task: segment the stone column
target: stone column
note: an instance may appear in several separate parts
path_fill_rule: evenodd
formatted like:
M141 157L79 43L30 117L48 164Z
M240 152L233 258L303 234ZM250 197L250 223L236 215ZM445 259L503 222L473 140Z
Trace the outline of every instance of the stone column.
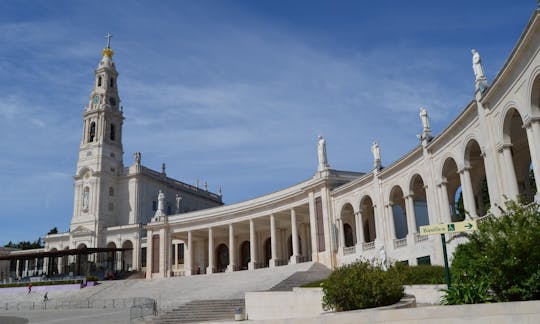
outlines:
M178 262L179 249L179 245L180 244L176 243L174 245L174 266L175 270L178 270L179 265Z
M447 223L452 221L450 213L450 205L448 197L447 187L447 183L446 178L444 178L439 185L440 186L441 202L441 222L443 223Z
M258 261L257 252L257 242L255 228L254 220L250 218L250 261L248 264L248 268L249 270L253 270L257 268L257 259Z
M338 252L339 254L343 254L343 248L345 247L344 228L344 224L342 219L340 218L339 217L336 221L338 229L338 236L339 234L338 241Z
M531 121L526 127L528 141L531 158L533 169L534 174L536 181L536 190L535 201L540 203L540 120Z
M214 273L215 269L214 264L214 250L213 233L213 229L211 226L208 230L208 266L206 272L208 274Z
M299 249L298 232L296 214L295 209L291 207L291 232L292 238L291 236L293 251L293 253L290 259L290 263L293 264L300 262L300 254Z
M16 277L19 278L20 262L20 261L18 258L16 261Z
M193 273L193 242L192 231L188 231L187 235L187 239L184 243L184 272L185 276L191 276Z
M317 224L315 214L315 200L314 195L313 193L309 193L309 208L310 230L310 236L311 240L310 240L312 255L312 261L318 261L318 247L317 228Z
M271 247L271 255L272 257L270 261L269 259L269 266L272 267L276 267L278 263L277 256L277 243L276 226L275 215L271 213L270 217Z
M511 149L512 145L508 144L503 146L502 150L504 161L505 173L506 191L507 197L511 199L515 199L519 196L519 192L515 170L512 157Z
M391 202L387 205L386 206L386 215L388 215L387 220L388 218L388 227L390 239L391 242L393 242L393 240L397 238L396 235L394 218L393 205L393 203Z
M301 246L301 255L305 257L307 257L309 252L308 251L308 240L307 240L309 233L309 229L307 225L308 224L302 223L300 224L301 232L301 236L303 240Z
M417 231L416 224L416 218L414 207L414 196L411 194L405 197L406 206L407 226L408 231L407 240L409 242L414 242L414 236Z
M61 256L60 255L57 259L57 272L58 274L62 274L63 272L63 259L65 259ZM17 266L18 268L18 263Z
M234 229L233 224L229 224L229 265L228 265L226 270L227 272L231 272L235 271L236 267L236 260L235 253L236 251L235 244Z
M356 235L357 239L356 246L356 252L358 253L363 250L362 249L362 244L363 244L365 240L364 236L363 225L362 219L363 219L362 213L363 212L359 211L354 214L355 215Z
M28 276L29 266L29 261L27 258L25 261L25 266L24 270L25 276Z
M470 175L470 168L464 167L460 172L460 179L462 186L462 192L465 211L469 213L472 218L477 218L475 199L474 198L474 192Z

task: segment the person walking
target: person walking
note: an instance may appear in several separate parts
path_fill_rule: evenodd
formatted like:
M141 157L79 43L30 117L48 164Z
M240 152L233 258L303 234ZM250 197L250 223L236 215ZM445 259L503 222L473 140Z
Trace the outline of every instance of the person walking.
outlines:
M28 292L26 293L30 294L32 289L32 285L31 282L28 286Z

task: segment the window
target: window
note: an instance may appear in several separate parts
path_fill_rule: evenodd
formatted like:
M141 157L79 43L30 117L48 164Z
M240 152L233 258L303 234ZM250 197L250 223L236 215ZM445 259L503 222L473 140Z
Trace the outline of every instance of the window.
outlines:
M428 255L429 256L418 257L417 260L417 264L420 265L431 265L430 256Z
M154 201L152 201L152 211L156 211L157 209L157 203L154 199Z
M110 139L111 141L115 141L115 126L116 125L112 124L110 126Z
M90 125L89 134L89 138L88 142L94 142L94 141L96 134L96 126L95 122L92 122Z
M109 196L114 196L114 188L113 187L109 187Z
M98 79L97 86L100 87L102 86L102 76L99 76Z
M114 78L111 78L110 81L110 85L109 83L110 88L114 88Z

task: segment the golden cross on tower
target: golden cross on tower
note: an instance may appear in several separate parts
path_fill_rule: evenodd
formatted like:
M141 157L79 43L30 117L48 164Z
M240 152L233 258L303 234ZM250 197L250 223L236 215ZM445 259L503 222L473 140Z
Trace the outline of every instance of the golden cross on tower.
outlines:
M107 40L107 47L105 48L110 48L110 40L112 36L112 34L108 32L105 37Z

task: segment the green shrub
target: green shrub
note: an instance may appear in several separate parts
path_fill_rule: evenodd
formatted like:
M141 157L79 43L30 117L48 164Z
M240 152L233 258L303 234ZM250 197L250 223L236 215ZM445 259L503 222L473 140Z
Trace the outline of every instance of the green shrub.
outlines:
M87 276L86 278L87 282L90 281L95 281L95 282L99 281L99 278L95 276Z
M402 277L394 266L390 267L387 272L378 267L366 261L359 261L352 264L343 266L335 270L322 284L324 294L323 299L323 307L326 309L334 309L337 311L344 311L390 305L399 301L403 295Z
M322 287L322 283L323 284L325 280L317 280L312 282L311 282L301 285L302 288L318 288Z
M484 303L488 303L494 301L494 297L489 291L489 285L486 281L469 282L460 282L456 283L449 288L451 289L442 289L445 293L442 299L441 304L448 305L469 304Z
M445 284L445 274L443 266L423 265L419 265L417 266L403 266L398 268L403 277L403 284L406 285L437 284Z
M501 217L489 217L479 224L479 229L472 234L468 235L469 242L458 246L455 252L451 270L456 289L450 293L458 294L455 290L462 289L471 289L487 286L487 290L493 294L493 299L497 301L514 301L540 299L540 250L537 245L540 240L540 216L539 205L535 203L525 205L512 201L507 201ZM467 301L486 302L475 298L469 298ZM464 295L463 291L458 295ZM486 295L478 293L479 296Z

